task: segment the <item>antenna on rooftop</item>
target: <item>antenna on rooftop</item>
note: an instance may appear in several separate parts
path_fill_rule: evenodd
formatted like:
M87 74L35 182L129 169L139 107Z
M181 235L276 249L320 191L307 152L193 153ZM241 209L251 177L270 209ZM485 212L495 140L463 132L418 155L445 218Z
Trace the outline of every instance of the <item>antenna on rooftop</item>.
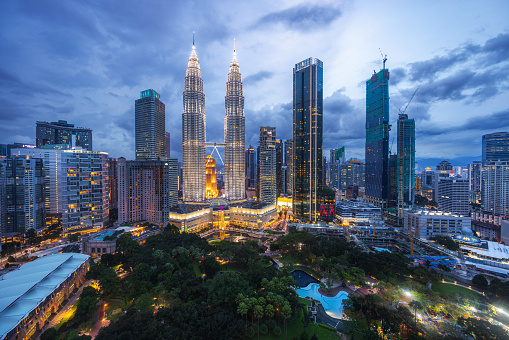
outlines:
M379 47L380 54L381 53L383 64L383 69L385 69L385 64L387 60L387 54L385 54L385 57L381 50Z

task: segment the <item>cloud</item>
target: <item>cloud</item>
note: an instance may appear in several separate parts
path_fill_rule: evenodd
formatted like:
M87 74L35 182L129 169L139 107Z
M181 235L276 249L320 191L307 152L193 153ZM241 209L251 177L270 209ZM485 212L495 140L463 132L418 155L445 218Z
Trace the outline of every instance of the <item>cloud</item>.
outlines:
M252 74L248 76L243 79L243 84L246 85L253 85L263 80L268 79L272 77L274 73L269 71L259 71L258 73Z
M327 6L316 6L301 5L270 13L259 19L255 25L257 27L273 24L282 24L290 28L297 30L303 30L323 28L341 16L341 11L335 7Z

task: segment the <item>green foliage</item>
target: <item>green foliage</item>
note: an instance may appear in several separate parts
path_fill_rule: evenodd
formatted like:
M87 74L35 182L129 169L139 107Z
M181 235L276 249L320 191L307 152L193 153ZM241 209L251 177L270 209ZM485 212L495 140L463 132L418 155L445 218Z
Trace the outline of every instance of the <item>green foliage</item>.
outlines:
M220 265L216 260L214 257L208 257L201 261L200 266L200 270L205 273L205 275L209 278L213 278L216 273L220 270Z
M280 337L278 336L281 335L282 331L280 327L279 326L275 326L272 331L272 332L276 337Z
M489 321L481 319L477 320L476 318L465 318L461 317L457 319L457 324L463 328L462 331L465 334L473 336L476 339L482 339L491 340L506 339L509 337L509 333L505 329L500 326L492 324Z
M70 242L75 242L79 240L80 236L80 234L78 233L72 233L74 234L70 234L68 238Z
M41 334L40 339L41 340L54 340L58 339L58 331L54 328L52 327L47 329Z
M111 267L107 267L102 270L100 275L99 282L103 295L108 296L115 296L119 294L121 286L121 282L119 278L115 272Z
M472 284L479 287L484 288L488 287L488 282L484 275L480 274L476 274L472 279Z
M134 305L135 310L137 310L142 313L152 313L154 309L153 304L154 304L154 300L151 294L147 293L141 295L136 301Z
M14 263L12 262L16 262L16 260L12 255L8 257L7 262Z
M91 286L86 286L83 290L78 300L74 318L79 323L86 321L93 313L97 308L97 304L99 300L97 290Z
M460 247L459 247L458 243L455 242L448 236L437 235L435 236L430 237L430 240L434 240L435 241L439 244L450 250L455 251L459 251Z

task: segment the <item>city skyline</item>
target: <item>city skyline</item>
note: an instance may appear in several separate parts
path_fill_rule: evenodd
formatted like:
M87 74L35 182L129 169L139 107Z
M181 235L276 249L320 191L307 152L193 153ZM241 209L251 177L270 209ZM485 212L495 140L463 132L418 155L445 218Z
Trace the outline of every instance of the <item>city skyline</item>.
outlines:
M156 10L132 3L111 8L112 4L39 3L7 4L0 17L5 28L0 47L11 52L0 57L0 94L0 143L35 143L35 121L66 120L94 131L94 149L107 152L113 157L134 158L134 100L143 89L152 88L161 94L161 99L167 106L166 130L172 134L172 155L182 160L180 119L182 84L194 30L205 84L208 141L222 142L223 136L224 100L224 71L231 61L231 41L236 37L238 57L243 66L246 121L246 145L256 145L259 125L275 125L282 140L291 139L291 68L295 61L315 56L324 61L324 154L334 147L346 145L346 157L363 158L364 122L364 83L374 68L377 72L383 66L379 48L388 55L387 67L391 70L391 124L395 127L398 111L408 100L415 89L420 88L407 113L416 123L416 159L435 158L452 159L460 157L479 160L482 134L508 130L507 107L502 97L509 78L502 71L508 60L509 43L508 24L504 21L503 10L508 4L494 1L478 6L461 2L442 4L380 4L370 1L333 4L278 3L276 7L232 3L228 6L204 3L191 5L181 2L166 4ZM380 29L365 26L364 22L376 14ZM454 20L459 4L462 9L462 18ZM12 99L22 95L22 101Z

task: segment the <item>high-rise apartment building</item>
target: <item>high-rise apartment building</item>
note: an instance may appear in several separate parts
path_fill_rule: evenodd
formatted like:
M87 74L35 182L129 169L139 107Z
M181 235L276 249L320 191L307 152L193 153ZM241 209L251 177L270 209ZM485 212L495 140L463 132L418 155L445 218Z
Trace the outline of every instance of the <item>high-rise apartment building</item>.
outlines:
M397 171L398 181L397 185L398 189L398 205L400 208L400 218L403 218L401 208L405 206L413 206L415 199L415 119L408 119L408 115L404 114L400 114L397 124L397 141L398 145L397 164Z
M33 229L38 232L45 228L44 192L45 180L45 171L42 159L23 156L12 156L14 157L0 160L0 233L23 233L30 229Z
M482 159L483 165L488 161L509 161L509 132L495 132L497 133L487 134L482 136Z
M234 48L233 59L230 65L226 87L225 105L224 132L225 149L224 153L225 157L224 163L225 193L226 198L232 200L246 198L245 187L245 155L245 126L244 105L243 86L239 66Z
M282 141L280 139L276 139L276 146L275 144L276 150L276 196L278 197L284 192L283 173L282 175L283 158L284 154Z
M293 213L296 218L309 221L317 221L320 217L320 210L319 196L322 190L323 114L323 63L318 59L309 58L296 64L293 70Z
M165 145L165 105L160 100L160 95L152 89L149 89L144 91L140 92L140 98L135 101L135 150L136 160L155 160L166 156Z
M109 187L110 191L109 200L110 210L113 209L117 209L118 207L118 191L117 184L118 186L117 169L117 159L115 158L108 158L109 183Z
M276 204L276 127L260 127L260 135L258 151L257 155L258 159L258 165L257 194L259 201L269 204Z
M183 154L183 197L184 201L201 201L205 200L206 192L206 149L205 147L206 133L205 97L203 89L203 81L199 61L195 49L193 37L193 45L186 72L183 96L182 132Z
M168 223L170 209L178 204L178 161L174 158L156 161L127 161L121 156L118 160L117 170L118 182L118 195L119 223L130 222L143 220L162 227Z
M466 216L468 216L470 212L469 189L469 179L458 177L446 177L441 178L437 181L436 194L436 200L439 210L452 213L460 214Z
M46 145L52 145L63 144L72 147L81 147L90 151L92 150L92 129L76 127L64 120L60 120L57 122L50 122L36 121L36 146L39 147Z
M291 195L292 195L293 191L293 139L289 139L285 141L285 164L287 168L286 171L286 194Z
M218 197L217 182L217 171L214 157L212 155L208 155L206 158L206 198L213 198Z
M365 155L366 169L365 192L367 201L372 203L379 207L383 208L387 207L389 190L388 186L389 170L389 132L390 128L389 121L389 70L385 68L374 74L366 83L366 134Z
M490 212L494 215L499 216L509 216L509 161L490 161L488 160L483 163L482 174L482 198L481 202L482 202L483 211Z
M477 201L478 200L480 200L481 196L481 187L482 179L481 175L482 171L482 165L481 161L474 161L473 163L468 165L469 190L475 193Z
M246 149L245 154L245 166L246 190L249 189L256 188L257 170L257 161L256 152L254 148L250 145L248 149Z
M170 134L169 132L165 132L165 156L168 158L172 157L171 156L171 147L170 138Z

